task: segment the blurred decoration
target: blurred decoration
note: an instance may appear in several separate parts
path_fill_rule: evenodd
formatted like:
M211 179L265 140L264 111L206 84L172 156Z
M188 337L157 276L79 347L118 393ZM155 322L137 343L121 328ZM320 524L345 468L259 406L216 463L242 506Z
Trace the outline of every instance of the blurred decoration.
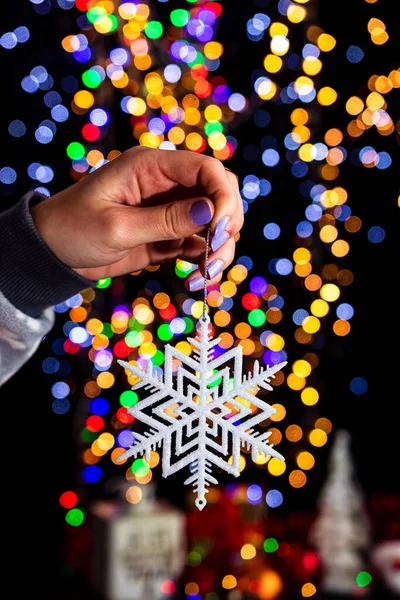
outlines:
M98 502L93 505L94 528L94 546L95 550L93 572L94 587L107 600L161 600L175 591L177 578L182 574L185 564L185 518L179 511L156 500L154 485L150 484L143 488L137 485L120 485L126 491L119 503L105 502Z
M371 543L370 534L370 527L365 510L365 505L359 488L354 481L353 465L350 453L350 434L346 431L340 430L335 435L329 466L328 477L321 491L319 499L319 513L310 533L310 539L317 549L322 563L323 575L321 587L326 592L346 595L353 593L357 585L361 588L366 588L372 582L372 577L365 569L365 563Z
M388 540L381 543L374 549L371 559L373 567L377 570L377 574L382 581L385 588L391 592L397 597L400 597L400 539L396 540Z

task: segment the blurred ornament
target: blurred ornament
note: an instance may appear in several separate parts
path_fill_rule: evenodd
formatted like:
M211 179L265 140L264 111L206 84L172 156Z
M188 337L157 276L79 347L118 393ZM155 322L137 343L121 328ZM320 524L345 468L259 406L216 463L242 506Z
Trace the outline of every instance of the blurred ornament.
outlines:
M362 572L364 565L362 557L362 551L368 551L370 541L368 520L365 512L361 493L354 480L352 461L349 448L350 436L347 431L341 430L336 434L330 459L328 476L319 498L320 513L313 525L310 535L310 540L317 548L320 556L323 568L322 590L330 593L349 594L353 592L358 582L358 575Z
M400 540L390 540L380 543L374 550L371 559L373 564L378 571L386 588L396 596L400 596Z
M171 594L175 591L176 583L185 566L186 546L184 531L185 522L184 517L180 512L156 500L154 486L150 483L144 486L133 485L124 483L122 487L129 504L124 502L122 512L120 507L110 503L97 503L94 507L94 581L96 589L108 600L162 600L167 593Z

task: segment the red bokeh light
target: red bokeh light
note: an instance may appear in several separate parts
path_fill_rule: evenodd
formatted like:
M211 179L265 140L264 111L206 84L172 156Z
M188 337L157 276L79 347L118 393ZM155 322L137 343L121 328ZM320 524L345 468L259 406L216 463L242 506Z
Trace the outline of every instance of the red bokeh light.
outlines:
M65 491L60 497L59 501L61 505L62 506L67 509L71 509L72 508L76 505L78 501L78 497L76 493L72 491Z
M104 419L101 417L96 415L92 415L86 419L86 426L89 431L93 432L97 432L101 431L104 427Z

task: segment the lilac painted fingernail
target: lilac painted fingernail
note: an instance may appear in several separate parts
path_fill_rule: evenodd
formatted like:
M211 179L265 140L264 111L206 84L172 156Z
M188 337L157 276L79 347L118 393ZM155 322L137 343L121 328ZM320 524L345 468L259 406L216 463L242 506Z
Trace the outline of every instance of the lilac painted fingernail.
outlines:
M220 219L217 223L215 229L214 235L215 237L219 237L223 231L225 231L226 228L230 220L230 216L225 216Z
M215 251L221 247L229 238L230 236L228 232L227 231L223 231L218 237L214 236L211 241L211 246L213 251Z
M207 201L201 200L192 205L190 209L190 217L194 225L198 226L207 224L211 221L212 217L212 212L210 207Z
M213 279L223 268L224 264L222 260L218 259L217 259L213 261L208 265L208 275L210 279Z
M190 283L188 283L190 291L195 291L201 289L204 285L204 278L200 276L198 276L188 282Z

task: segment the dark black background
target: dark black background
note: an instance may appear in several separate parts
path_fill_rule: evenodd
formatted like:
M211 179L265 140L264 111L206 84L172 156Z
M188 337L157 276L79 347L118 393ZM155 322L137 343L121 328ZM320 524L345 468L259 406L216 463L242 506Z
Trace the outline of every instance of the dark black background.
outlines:
M344 236L351 244L350 255L335 262L354 271L354 284L344 289L342 299L355 307L351 334L344 338L334 336L329 318L324 326L326 344L319 354L321 360L314 381L323 394L315 415L329 417L336 428L345 427L351 431L357 474L368 499L377 493L399 494L399 423L398 419L399 387L397 342L399 253L398 248L398 147L394 135L382 137L372 130L363 137L358 147L370 144L378 150L387 150L395 161L385 172L344 163L338 182L348 190L351 210L363 220L361 232ZM62 317L32 359L1 389L4 440L2 477L6 524L11 527L7 542L11 563L31 590L50 590L58 597L58 588L51 588L51 578L60 572L64 514L57 501L61 492L76 487L78 463L73 434L73 414L58 416L51 411L51 379L42 372L41 361L51 354L51 342L61 331ZM37 144L33 130L49 113L38 94L30 96L20 88L20 81L35 66L43 63L55 80L54 89L59 89L62 76L81 73L82 66L67 59L59 40L76 29L74 22L77 12L53 8L47 16L37 15L28 1L7 2L6 20L2 22L2 32L24 24L31 30L31 41L10 51L0 49L2 64L1 163L14 167L19 176L12 196L2 196L0 210L17 200L31 185L25 169L34 160L52 165L57 175L50 188L53 193L72 183L68 175L69 161L64 150L67 144L78 137L82 121L74 113L67 123L58 125L58 132L50 146ZM341 103L321 111L313 129L321 137L330 126L344 130L348 122L343 102L350 96L365 93L367 79L373 74L387 74L400 63L394 42L395 2L332 1L319 3L318 18L320 26L339 40L334 51L323 56L322 82L337 89ZM267 174L260 160L247 164L240 149L251 143L258 144L262 135L274 135L283 151L283 131L289 131L289 115L294 106L268 104L272 122L262 133L250 118L231 133L240 141L239 151L227 165L241 176L251 173L269 178L274 186L271 195L250 205L236 255L249 254L254 261L253 273L269 277L266 264L275 256L291 256L296 225L301 218L308 201L297 192L300 181L291 176L286 161ZM248 95L252 87L251 74L266 54L267 42L250 43L245 34L245 21L267 4L231 0L225 4L218 37L226 46L220 72L233 90ZM294 342L290 314L299 306L307 308L307 296L293 277L274 280L285 300L283 330L290 359L301 358L304 349ZM317 451L317 462L303 490L286 489L286 510L312 509L326 471L327 448ZM104 146L108 149L125 149L134 143L128 121L116 102L112 121L116 124ZM386 22L391 39L382 46L372 45L366 23L373 16ZM305 423L297 393L287 391L279 397L291 411L290 422ZM6 133L9 122L20 117L28 126L28 134L18 141ZM263 225L271 220L279 223L283 234L273 243L262 236ZM378 246L367 241L367 229L376 224L386 229L386 240ZM350 393L349 382L357 375L368 379L368 392L361 397ZM362 63L350 64L345 57L349 45L360 45L366 54ZM90 374L88 365L77 357L71 357L75 382ZM395 89L388 96L389 112L395 123L399 117L400 91ZM155 274L162 279L162 290L173 296L178 288L166 269ZM125 297L130 300L147 279L143 277L125 280ZM106 314L112 304L108 292L98 292L97 312ZM161 492L181 503L180 480L172 491L170 482L163 483ZM296 25L296 34L292 50L300 52L304 41L304 28ZM161 15L184 2L171 2L157 7ZM271 1L264 10L279 20L275 2ZM317 249L323 262L333 262L322 246ZM257 468L248 472L251 482L262 476ZM240 315L239 298L248 288L239 288L235 309Z

